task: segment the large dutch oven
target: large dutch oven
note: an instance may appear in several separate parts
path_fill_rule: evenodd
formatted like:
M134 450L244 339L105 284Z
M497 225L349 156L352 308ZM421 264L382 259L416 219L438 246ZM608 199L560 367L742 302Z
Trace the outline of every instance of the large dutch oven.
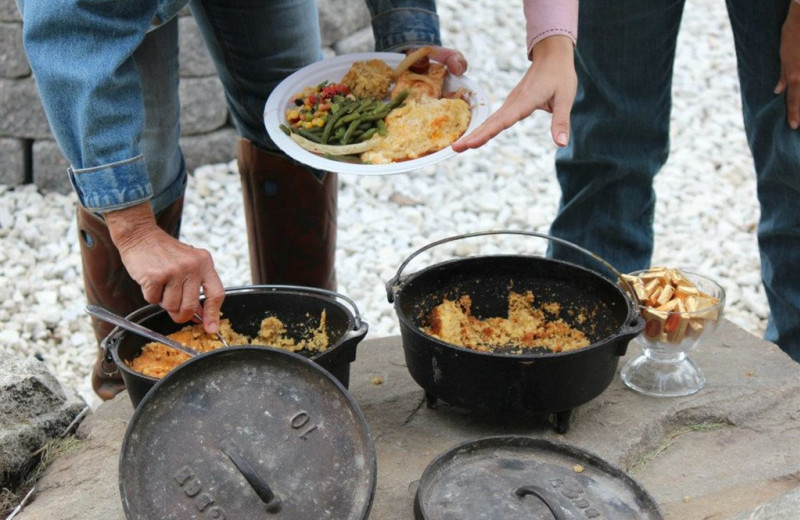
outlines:
M435 264L409 275L402 274L409 262L423 252L447 242L484 235L505 234L534 236L575 248L615 272L614 268L596 255L564 240L532 232L518 231L487 231L447 238L432 243L416 251L404 261L386 287L389 301L393 303L399 321L405 358L410 375L425 390L429 405L441 399L453 405L503 416L520 416L545 415L554 417L556 431L567 432L573 408L592 400L606 389L614 377L620 357L625 354L629 341L642 332L644 322L627 291L597 272L568 262L528 255L496 255L467 257ZM420 329L427 324L431 310L445 298L454 299L466 294L471 295L473 316L481 319L507 315L508 297L512 289L518 292L532 290L537 302L556 302L560 304L560 318L586 334L592 344L579 350L556 352L541 348L521 355L500 350L482 352L449 344L427 334ZM577 315L590 316L588 320L580 321Z
M331 343L325 351L318 353L299 352L327 370L347 388L349 384L350 365L355 359L357 345L367 333L368 325L361 318L355 303L344 295L327 290L301 286L279 285L256 285L227 288L221 311L224 317L229 319L233 329L240 333L253 337L257 335L262 320L269 315L278 317L287 327L286 336L298 340L304 337L309 321L317 322L324 309L326 313L326 329ZM156 383L157 379L138 373L125 364L140 354L143 346L151 340L117 327L101 342L106 356L111 358L119 368L134 408ZM167 336L186 325L176 324L164 309L156 305L149 305L131 313L127 319Z

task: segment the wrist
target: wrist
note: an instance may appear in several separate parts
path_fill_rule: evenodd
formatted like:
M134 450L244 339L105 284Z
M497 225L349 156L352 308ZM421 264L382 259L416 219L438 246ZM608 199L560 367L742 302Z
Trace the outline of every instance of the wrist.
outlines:
M565 35L554 35L542 39L533 46L529 55L529 59L534 60L562 53L572 55L574 48L574 44L571 38Z
M112 240L118 249L137 241L151 229L159 229L149 201L123 209L109 212L103 214L107 226Z

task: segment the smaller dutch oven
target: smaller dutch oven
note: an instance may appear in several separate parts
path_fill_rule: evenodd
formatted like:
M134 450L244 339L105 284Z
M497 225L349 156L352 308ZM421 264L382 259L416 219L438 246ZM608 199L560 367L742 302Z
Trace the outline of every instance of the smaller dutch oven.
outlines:
M119 458L119 484L124 512L128 520L175 519L204 519L359 520L368 518L376 486L376 461L373 443L365 419L343 385L325 369L301 355L270 347L249 346L217 349L189 359L158 381L137 407L127 429Z
M642 331L644 322L629 293L607 278L592 270L564 261L520 254L476 256L441 262L407 275L402 274L409 262L421 253L446 242L484 235L506 234L538 237L572 247L617 273L613 267L593 253L558 238L522 231L487 231L446 238L430 244L416 251L401 264L396 275L386 285L389 302L393 302L399 321L406 364L411 376L425 391L429 405L441 399L453 405L501 416L554 415L555 429L560 433L567 432L572 409L593 399L607 388L615 375L619 360L626 352L629 341ZM520 354L498 350L485 352L450 344L422 331L428 323L431 310L445 299L456 300L462 295L471 295L473 315L480 319L507 315L509 294L512 288L517 292L532 291L537 301L558 304L560 311L558 316L572 327L583 331L592 343L587 347L557 353L542 347Z
M253 337L257 336L261 321L268 315L278 317L287 327L286 336L296 340L302 339L306 333L309 319L318 320L323 310L326 312L326 329L331 343L325 351L312 353L298 352L329 371L347 388L349 384L350 366L355 359L357 345L365 336L368 330L368 324L362 320L355 302L340 293L311 287L283 285L256 285L226 288L226 295L221 310L223 317L227 318L236 332ZM143 346L150 340L117 326L101 343L107 358L118 366L130 398L135 408L158 379L133 371L127 363L139 355ZM186 324L176 324L161 306L149 305L131 313L127 319L166 336L182 328Z
M502 436L490 437L462 443L436 458L425 470L420 480L415 498L415 520L483 519L490 520L567 520L576 519L661 520L663 516L656 502L641 485L625 473L592 454L568 445L527 437Z

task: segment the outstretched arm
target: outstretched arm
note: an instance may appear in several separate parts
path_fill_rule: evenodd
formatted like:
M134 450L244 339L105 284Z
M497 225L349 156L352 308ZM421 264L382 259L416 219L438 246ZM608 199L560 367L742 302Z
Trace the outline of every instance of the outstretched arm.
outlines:
M546 0L526 0L524 5L527 24L528 48L531 65L523 77L511 92L501 107L476 129L453 144L453 149L458 152L481 146L504 130L530 115L538 109L552 113L551 134L555 144L565 147L569 139L569 119L577 88L577 78L574 66L574 47L577 37L578 0L569 0L562 2L554 2Z

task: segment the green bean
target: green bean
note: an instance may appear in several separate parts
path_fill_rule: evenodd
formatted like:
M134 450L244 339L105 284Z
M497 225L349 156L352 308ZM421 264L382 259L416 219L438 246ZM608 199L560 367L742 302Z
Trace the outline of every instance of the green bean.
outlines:
M384 108L383 110L363 116L362 121L375 121L384 119L390 112L392 110Z
M377 121L377 129L378 133L382 136L385 136L387 133L387 128L384 120L382 119L381 119Z
M330 137L330 135L334 128L336 121L345 115L346 111L341 109L339 112L329 114L322 134L321 141L323 144L327 144Z
M388 106L390 110L396 108L402 104L408 96L410 91L407 87L406 89L402 90L398 95L389 102Z
M375 133L379 132L379 128L374 127L365 131L358 137L358 141L365 141L371 138Z
M284 124L280 124L280 129L283 133L287 135L287 136L291 134L291 129L287 126Z
M341 144L348 144L349 141L353 133L358 126L359 123L357 119L356 121L351 122L346 131L343 137L342 136Z
M321 136L313 132L311 132L303 128L295 128L292 130L301 136L318 143L321 143Z

